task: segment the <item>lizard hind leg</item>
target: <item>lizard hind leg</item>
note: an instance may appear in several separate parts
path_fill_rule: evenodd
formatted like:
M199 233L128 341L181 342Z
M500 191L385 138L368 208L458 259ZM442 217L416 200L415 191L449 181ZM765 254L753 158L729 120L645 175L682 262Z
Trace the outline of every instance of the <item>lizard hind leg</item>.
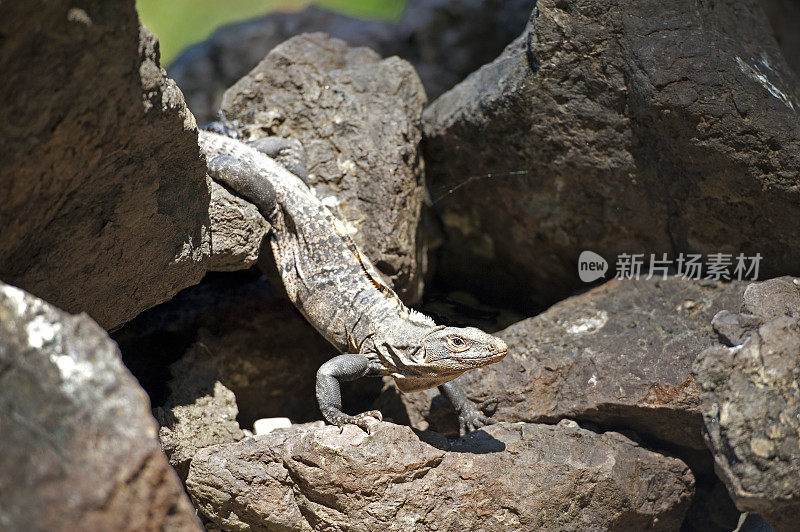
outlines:
M274 187L265 176L260 173L257 168L229 155L213 155L207 157L207 166L209 176L216 181L222 183L231 189L235 194L252 203L257 207L262 215L269 221L277 206L277 201Z
M341 427L348 424L353 424L363 429L369 434L371 425L369 417L382 421L382 414L376 410L366 412L353 416L346 414L341 410L342 406L340 386L340 381L354 380L369 374L369 362L366 357L356 354L343 354L328 361L318 369L316 383L316 396L322 415L329 423Z
M265 154L279 163L292 173L301 179L304 183L308 184L307 179L308 175L306 154L302 144L296 139L285 138L274 136L269 136L245 142L247 145Z
M230 138L239 139L240 137L238 123L235 121L228 121L221 110L217 110L217 120L216 120L201 127L201 129L222 135Z

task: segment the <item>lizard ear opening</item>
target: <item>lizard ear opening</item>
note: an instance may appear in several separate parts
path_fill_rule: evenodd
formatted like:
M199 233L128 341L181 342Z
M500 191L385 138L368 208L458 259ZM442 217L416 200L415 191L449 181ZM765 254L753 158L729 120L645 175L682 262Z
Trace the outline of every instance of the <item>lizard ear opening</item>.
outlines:
M426 356L427 354L425 344L421 343L420 345L415 347L410 353L410 358L413 362L417 364L424 365L427 360Z

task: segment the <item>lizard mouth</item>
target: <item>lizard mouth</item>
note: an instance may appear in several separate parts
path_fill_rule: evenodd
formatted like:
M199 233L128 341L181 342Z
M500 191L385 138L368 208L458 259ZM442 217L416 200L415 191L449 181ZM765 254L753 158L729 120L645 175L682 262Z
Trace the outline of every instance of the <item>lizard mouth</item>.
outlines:
M494 363L499 361L505 357L507 353L507 349L502 349L490 354L489 359L489 363Z
M473 359L466 361L470 366L475 368L484 366L498 362L504 358L507 353L506 349L492 351L484 356L477 357Z

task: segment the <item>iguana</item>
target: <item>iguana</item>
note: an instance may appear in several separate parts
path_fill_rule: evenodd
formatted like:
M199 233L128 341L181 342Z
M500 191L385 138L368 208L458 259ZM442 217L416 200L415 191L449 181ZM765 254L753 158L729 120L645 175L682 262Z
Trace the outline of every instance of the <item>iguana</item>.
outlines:
M505 356L507 348L504 341L474 328L456 328L437 325L431 318L406 307L383 281L380 274L353 242L342 222L332 214L303 181L265 154L280 150L284 144L264 142L254 148L238 140L209 131L200 130L199 144L206 157L210 176L256 206L272 226L269 241L288 297L315 329L342 353L323 364L316 375L316 395L322 415L329 423L339 426L354 424L369 432L372 418L382 421L382 414L376 410L352 416L342 412L340 381L352 380L365 376L392 376L401 392L410 392L438 386L457 410L461 435L493 422L482 414L453 380L465 371L497 362Z

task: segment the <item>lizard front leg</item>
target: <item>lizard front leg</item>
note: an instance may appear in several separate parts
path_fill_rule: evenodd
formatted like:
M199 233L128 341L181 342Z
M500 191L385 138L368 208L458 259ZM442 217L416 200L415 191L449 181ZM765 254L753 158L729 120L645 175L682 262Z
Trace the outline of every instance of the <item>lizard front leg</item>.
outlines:
M370 433L370 424L368 418L374 418L382 422L382 414L376 410L366 412L353 416L343 413L340 386L340 381L351 381L366 375L370 372L369 361L364 355L353 354L343 354L328 361L318 369L316 383L316 394L318 403L324 418L331 424L342 427L347 424L353 424Z
M463 436L482 427L496 422L483 414L467 397L462 387L454 381L450 381L438 387L440 392L447 398L454 407L458 416L459 424L459 435Z

